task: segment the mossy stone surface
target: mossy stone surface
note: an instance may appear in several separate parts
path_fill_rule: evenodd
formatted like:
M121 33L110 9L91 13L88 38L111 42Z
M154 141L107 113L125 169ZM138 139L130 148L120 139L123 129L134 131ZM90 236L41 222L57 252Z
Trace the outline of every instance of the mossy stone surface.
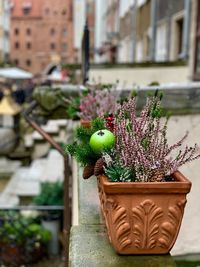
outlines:
M93 176L85 181L82 177L83 169L79 167L79 218L79 224L83 224L85 225L90 224L94 225L99 224L101 224L100 212L99 201L96 177Z
M72 267L176 267L176 264L173 259L170 255L137 256L135 255L125 256L121 256L116 253L110 244L107 237L105 227L102 225L83 225L79 226L73 226L71 230L70 251L70 261L69 266Z

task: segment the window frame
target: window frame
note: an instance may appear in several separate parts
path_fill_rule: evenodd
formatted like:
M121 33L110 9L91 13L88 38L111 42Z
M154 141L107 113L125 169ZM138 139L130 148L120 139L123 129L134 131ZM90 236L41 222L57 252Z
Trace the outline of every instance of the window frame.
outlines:
M193 73L193 80L200 80L200 70L198 73L197 68L197 59L198 45L198 41L200 45L200 0L198 0L197 3L197 10L196 21L195 38L195 43L194 56Z

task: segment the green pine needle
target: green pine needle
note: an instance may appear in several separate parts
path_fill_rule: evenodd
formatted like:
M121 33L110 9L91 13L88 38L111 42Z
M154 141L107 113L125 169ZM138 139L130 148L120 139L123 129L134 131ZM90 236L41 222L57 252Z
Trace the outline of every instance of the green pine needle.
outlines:
M85 166L89 164L94 164L98 158L99 156L96 155L92 150L89 144L90 138L92 134L101 129L105 128L104 120L99 118L98 118L94 120L93 120L90 128L86 128L82 126L78 127L75 132L75 140L77 141L72 144L64 145L62 146L64 151L74 157L75 157L78 162L83 166Z
M62 145L62 147L65 153L67 154L68 153L72 156L76 155L75 154L76 148L75 150L76 144L75 142L74 144L70 144Z
M105 124L104 120L100 118L97 118L93 120L91 124L91 128L93 133L94 133L99 130L101 130L105 128Z
M77 140L83 143L88 143L92 134L92 132L90 128L87 128L83 126L81 126L77 128L75 134L75 138L76 136Z
M98 158L97 155L96 156L90 147L89 144L85 144L84 146L82 145L77 145L75 153L75 155L74 155L78 162L80 162L82 166L85 166L89 164L94 164Z

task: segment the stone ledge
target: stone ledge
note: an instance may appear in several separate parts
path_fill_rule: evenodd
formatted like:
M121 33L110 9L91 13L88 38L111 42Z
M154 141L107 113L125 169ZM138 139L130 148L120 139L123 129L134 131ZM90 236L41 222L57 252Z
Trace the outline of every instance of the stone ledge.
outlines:
M102 223L100 212L97 183L96 178L92 177L87 180L82 180L82 168L78 167L78 190L79 218L79 225L75 226L72 226L70 235L69 267L141 267L177 267L173 259L170 255L160 256L118 256L110 244L107 236L105 227Z
M144 256L120 256L116 254L112 247L109 243L106 233L105 227L102 225L82 225L78 226L73 226L71 230L70 247L70 257L69 267L134 267L170 267L176 267L176 263L170 255L164 255Z
M79 197L79 224L84 225L93 224L91 225L101 224L100 210L99 203L97 184L96 178L94 177L89 178L91 179L85 180L82 177L83 168L79 168L78 172L78 176L79 192L78 191Z

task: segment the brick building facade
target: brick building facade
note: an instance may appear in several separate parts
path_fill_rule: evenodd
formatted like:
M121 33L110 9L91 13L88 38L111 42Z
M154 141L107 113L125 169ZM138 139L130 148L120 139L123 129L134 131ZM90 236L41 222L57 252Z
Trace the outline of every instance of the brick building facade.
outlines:
M35 74L41 73L48 66L52 63L74 63L73 24L72 0L12 0L11 19L11 32L10 36L11 48L10 55L11 61L21 68L28 70Z

